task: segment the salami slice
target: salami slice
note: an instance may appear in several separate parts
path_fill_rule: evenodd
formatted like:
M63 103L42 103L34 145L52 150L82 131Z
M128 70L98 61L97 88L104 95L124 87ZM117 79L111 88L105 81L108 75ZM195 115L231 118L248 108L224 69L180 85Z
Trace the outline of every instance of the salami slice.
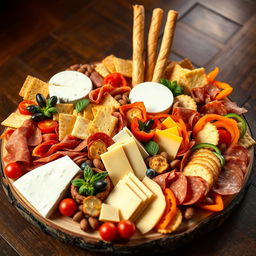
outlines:
M169 187L170 182L176 177L176 173L173 171L165 173L155 176L153 179L162 189L166 189L165 188Z
M187 194L187 180L186 176L182 173L176 173L176 178L173 179L170 183L169 187L173 192L175 196L177 201L177 205L181 205L185 199Z
M117 132L117 133L121 131L124 127L128 125L128 123L125 117L123 115L122 116L120 112L113 112L112 115L116 117L117 119L118 117Z
M242 182L239 173L233 168L231 169L225 166L223 170L221 172L216 183L213 188L213 191L221 195L232 195L238 193L242 187Z
M244 147L241 145L236 144L231 148L227 148L229 149L225 152L224 156L225 158L229 156L233 156L238 158L242 161L243 161L248 165L250 158L248 149Z
M200 202L204 196L206 192L206 189L204 184L199 177L195 176L186 176L187 180L187 185L188 183L187 190L187 195L182 205L191 205Z
M211 114L226 115L228 113L224 105L221 101L215 100L216 101L212 101L206 104L200 108L200 113L207 114Z
M31 134L29 135L28 140L28 146L35 146L39 145L42 141L42 134L39 128L38 128L34 125L33 125Z
M245 161L243 161L237 157L235 156L226 156L225 159L226 164L230 163L234 163L235 165L239 166L244 174L246 174L247 170L247 165Z

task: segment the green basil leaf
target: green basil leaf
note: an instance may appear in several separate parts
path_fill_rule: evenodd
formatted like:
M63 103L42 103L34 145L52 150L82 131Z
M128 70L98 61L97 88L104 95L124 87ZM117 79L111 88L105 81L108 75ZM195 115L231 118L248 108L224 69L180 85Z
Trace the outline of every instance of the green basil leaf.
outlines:
M90 182L90 181L94 174L92 168L88 166L86 166L84 170L84 179L86 182Z
M84 99L80 100L77 102L75 107L77 112L78 112L78 113L83 111L88 105L90 102L90 100L88 99Z
M83 195L88 196L93 195L95 191L94 187L90 184L87 183L85 184L79 188L78 193Z
M170 81L166 79L160 79L160 83L162 84L171 90L174 96L179 96L177 95L183 94L184 90L183 89L180 85L177 84L177 81Z
M146 151L151 155L152 155L152 156L157 154L159 150L159 146L156 142L152 141L149 141L145 146Z
M103 180L104 179L108 176L108 172L101 172L97 173L92 177L91 182L93 184L99 180Z
M139 128L141 131L144 131L145 128L145 124L140 120L138 120Z
M72 179L72 183L71 181L72 185L74 185L76 187L80 187L84 185L85 183L85 181L83 179L77 178L73 180Z

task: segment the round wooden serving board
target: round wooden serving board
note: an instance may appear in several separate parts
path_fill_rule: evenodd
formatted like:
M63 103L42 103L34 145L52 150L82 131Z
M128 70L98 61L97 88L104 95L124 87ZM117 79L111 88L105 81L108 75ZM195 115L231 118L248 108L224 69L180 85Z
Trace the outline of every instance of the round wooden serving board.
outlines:
M4 190L10 201L20 213L23 216L31 223L52 236L63 242L78 246L91 251L102 252L109 252L119 254L137 253L138 254L151 254L170 251L175 249L203 234L219 227L228 217L232 211L241 201L248 186L250 175L252 171L252 165L254 161L254 148L250 149L250 161L247 173L245 177L243 187L237 195L224 198L225 204L225 208L221 212L212 214L205 211L197 210L194 218L188 222L183 221L182 226L176 231L168 235L162 235L153 231L145 236L143 236L137 233L128 242L120 242L110 243L102 241L97 232L86 233L81 230L78 223L74 222L72 218L61 216L57 211L48 219L41 216L22 196L12 185L13 181L5 176L3 171L5 166L2 160L6 152L5 147L5 141L2 141L1 146L1 169L2 183Z

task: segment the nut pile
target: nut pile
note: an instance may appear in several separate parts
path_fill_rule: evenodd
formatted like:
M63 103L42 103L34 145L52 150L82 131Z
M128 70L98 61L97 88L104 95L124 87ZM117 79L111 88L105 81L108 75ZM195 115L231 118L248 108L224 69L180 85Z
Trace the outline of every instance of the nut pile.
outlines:
M129 104L130 102L128 96L129 96L129 92L125 92L124 94L120 94L116 95L115 96L114 98L118 101L121 106L124 105Z
M89 77L91 75L94 70L96 66L95 64L76 64L72 65L68 68L65 70L71 70L80 72L88 76Z

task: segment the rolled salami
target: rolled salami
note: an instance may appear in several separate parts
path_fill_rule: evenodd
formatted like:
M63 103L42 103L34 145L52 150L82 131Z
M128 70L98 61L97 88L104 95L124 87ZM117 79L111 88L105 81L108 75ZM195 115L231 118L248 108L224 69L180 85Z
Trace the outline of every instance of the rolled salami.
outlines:
M135 86L140 83L144 82L144 63L143 59L144 43L144 34L145 18L144 7L141 5L134 5L133 8L134 12L133 29L133 64L132 81L132 85Z
M163 10L159 8L157 8L153 10L153 11L148 37L147 46L145 68L145 81L151 81L152 79L155 65L157 53L157 49L158 39L160 29L162 22L163 14Z
M170 53L172 43L175 29L176 21L178 13L173 10L168 11L168 15L164 31L164 33L162 41L161 46L157 60L154 70L153 77L152 81L156 82L160 82L159 81L162 76L167 63L168 58Z

